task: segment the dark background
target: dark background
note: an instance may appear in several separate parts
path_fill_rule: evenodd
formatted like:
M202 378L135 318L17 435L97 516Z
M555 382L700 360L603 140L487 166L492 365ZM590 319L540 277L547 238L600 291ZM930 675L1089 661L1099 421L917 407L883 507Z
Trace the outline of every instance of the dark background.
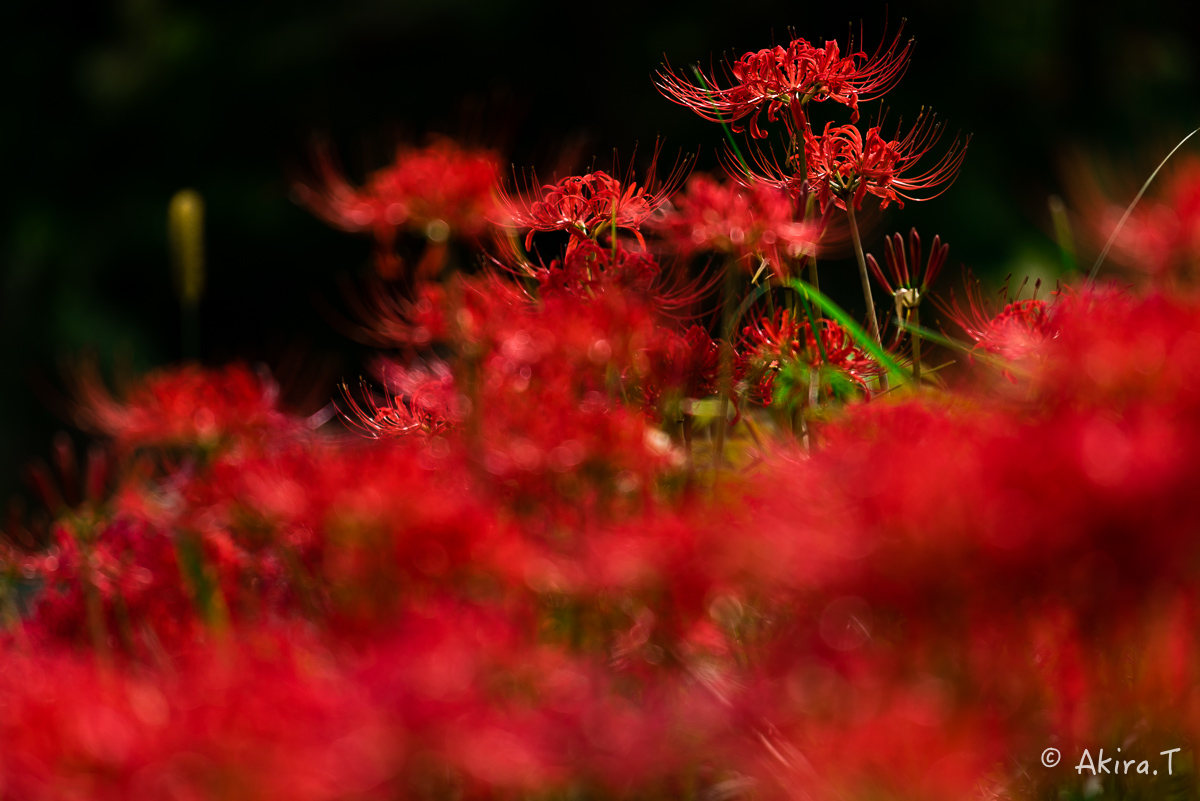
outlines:
M515 164L550 171L611 163L612 148L647 155L656 136L666 137L667 149L699 150L699 166L711 169L721 131L661 97L651 82L664 54L678 67L787 41L789 26L808 40L845 39L849 23L864 24L868 50L904 16L917 44L908 73L888 99L895 116L932 104L954 127L975 134L960 179L944 197L889 213L886 230L915 225L952 243L949 274L966 264L987 277L1013 272L1052 276L1062 263L1050 232L1047 197L1060 191L1062 154L1072 145L1097 149L1135 175L1146 175L1177 139L1197 124L1197 33L1183 2L1110 4L1072 0L1020 0L975 4L929 0L890 3L692 2L685 6L356 0L261 2L134 0L102 3L44 0L0 3L0 51L4 80L0 132L0 376L0 502L17 489L20 467L48 450L52 431L70 426L59 418L65 362L93 353L110 376L124 365L135 372L180 359L180 323L166 255L165 210L172 193L187 185L200 191L207 203L208 289L202 308L202 360L213 365L237 358L270 364L291 387L307 386L318 403L334 394L335 381L362 373L365 351L342 337L317 309L341 304L337 279L369 268L370 242L330 230L292 202L289 184L307 165L313 135L329 136L354 177L387 163L396 141L420 142L433 131L500 148ZM853 275L849 263L826 266L824 276ZM852 291L838 298L854 309Z

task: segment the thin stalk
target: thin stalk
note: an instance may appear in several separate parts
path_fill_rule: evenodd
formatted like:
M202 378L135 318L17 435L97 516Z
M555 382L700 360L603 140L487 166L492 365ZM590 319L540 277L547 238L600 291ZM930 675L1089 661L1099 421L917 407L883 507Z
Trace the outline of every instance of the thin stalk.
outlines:
M693 447L694 415L690 412L684 412L682 422L682 436L684 443L687 460L687 469L685 479L685 491L689 491L692 486L695 478L695 465Z
M809 387L808 408L814 410L821 404L821 368L829 362L821 335L821 331L817 326L817 319L805 293L796 293L812 328L812 336L817 342L817 354L821 356L821 362L809 371ZM804 434L808 439L809 453L817 453L817 431L812 425L811 417L804 417ZM815 287L811 290L820 295L821 291Z
M472 462L477 468L482 469L481 428L482 410L480 409L478 379L479 350L474 342L469 341L465 323L471 317L465 302L463 282L458 274L451 274L445 283L449 290L451 308L453 312L450 331L452 344L461 365L459 373L455 377L457 383L461 374L464 397L468 400L464 429L464 438L473 457Z
M815 410L819 403L819 395L820 373L822 366L828 362L821 331L805 294L798 292L793 293L798 299L806 315L817 346L820 360L817 366L809 370L809 383L806 403L807 407ZM817 445L816 435L810 419L802 417L802 422L807 440L808 449L810 453L815 452Z
M13 584L0 589L0 595L3 599L4 623L5 628L12 632L17 645L25 652L29 652L29 642L24 628L20 611L13 596L16 591Z
M200 323L198 303L194 301L184 300L181 304L181 327L182 353L184 360L200 360Z
M115 593L113 600L113 608L114 616L117 626L117 632L122 643L129 652L133 653L136 646L136 641L129 612L123 596L119 593Z
M808 281L811 286L819 292L820 288L818 272L818 262L815 251L809 257L809 262L808 269L809 277ZM804 221L808 223L815 217L816 199L815 195L810 194L807 199L804 217ZM818 308L817 312L818 316L820 312Z
M854 209L852 202L847 202L846 207L850 229L861 280L864 298L867 308L870 327L870 333L878 346L882 347L881 335L870 285L869 276Z
M815 410L819 403L820 373L821 368L819 367L809 372L808 407ZM815 453L819 447L818 436L811 419L805 418L805 425L808 441L809 454Z
M765 434L760 430L759 426L755 421L752 415L747 415L742 418L747 431L762 454L767 454L769 449L768 440Z
M808 276L810 285L814 287L818 291L820 291L817 260L814 255L809 261L808 270Z
M90 544L81 543L80 551L82 556L81 571L83 582L86 623L95 654L100 663L107 667L112 659L101 600L94 576L91 558L92 552Z
M612 208L611 223L611 256L612 266L615 270L616 265L617 251L617 205L614 201Z
M1187 135L1174 147L1150 175L1124 213L1089 273L1087 284L1092 284L1103 262L1121 230L1135 207L1149 187L1151 183L1168 160L1194 135L1200 131L1200 127Z
M725 334L724 335L731 338L733 333L739 326L742 318L746 312L760 297L765 295L769 306L771 303L770 285L765 283L760 285L746 296L733 314L732 319L726 322Z
M817 345L820 358L822 364L828 363L828 359L820 333L817 324L817 320L812 309L807 301L807 296L805 293L797 292L794 294L799 300L807 317ZM813 287L814 292L819 293L819 288Z
M868 318L870 325L870 333L877 345L882 349L881 335L870 285L870 281L852 200L848 198L846 205L847 213L860 275L864 297L868 312ZM884 391L888 389L887 375L883 372L880 376L880 389Z
M713 461L714 477L722 465L725 445L729 404L733 389L732 375L733 371L733 356L732 337L735 326L733 305L736 288L737 275L733 264L726 264L726 278L723 290L723 319L722 324L723 336L720 354L720 388L721 392L720 411L717 430L716 450Z
M920 388L921 378L921 343L920 326L919 305L912 307L912 323L915 329L911 332L912 348L914 364L913 365L913 379L914 387Z

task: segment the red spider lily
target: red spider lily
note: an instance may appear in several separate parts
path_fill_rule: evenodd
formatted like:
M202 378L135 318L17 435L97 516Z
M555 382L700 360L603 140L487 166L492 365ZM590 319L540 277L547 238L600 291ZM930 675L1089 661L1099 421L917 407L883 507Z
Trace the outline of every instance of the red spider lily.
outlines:
M1012 360L1018 360L1032 353L1056 335L1056 327L1050 314L1051 306L1047 301L1036 298L1021 300L1004 301L1001 307L985 298L979 283L968 278L966 286L967 308L964 310L952 293L950 304L938 303L939 307L973 339L980 350ZM1007 298L1008 290L1007 282L998 295L1003 299ZM1040 279L1035 285L1035 293L1040 284Z
M833 320L819 320L821 341L825 348L818 347L812 326L807 320L799 320L788 310L778 310L772 318L761 317L743 330L743 341L754 351L770 355L774 359L792 359L802 355L814 366L824 363L854 374L870 375L880 369L862 349L857 347L848 333Z
M788 260L814 254L822 230L820 223L798 221L797 205L788 192L762 183L753 183L748 187L731 182L721 184L706 175L696 175L689 180L686 192L678 197L674 207L665 214L662 223L675 250L684 255L699 251L713 251L738 257L744 269L755 273L764 261L779 275L785 275Z
M347 281L342 286L345 299L356 319L350 320L338 316L333 318L344 334L356 341L376 347L426 347L435 341L445 341L449 336L449 330L444 327L445 319L438 310L448 302L445 285L432 281L419 281L410 294L399 290L380 276L367 276L364 282L357 286Z
M1107 409L1152 404L1167 408L1190 408L1200 396L1193 376L1200 375L1200 340L1195 325L1197 310L1195 300L1155 292L1142 298L1127 290L1104 288L1073 294L1059 293L1052 308L1053 331L1042 349L1046 358L1033 364L1033 382L1040 400L1052 408L1084 408L1102 413ZM1129 431L1114 433L1110 427L1107 434L1118 441Z
M691 326L684 335L684 341L687 345L689 357L685 363L686 367L682 374L684 390L689 398L703 398L717 393L719 384L719 363L720 347L718 342L713 340L701 326Z
M48 512L56 516L68 508L83 513L102 502L108 493L111 465L110 455L102 445L94 443L88 448L82 481L78 454L70 437L64 432L59 432L53 439L53 469L41 458L33 460L24 471L24 479ZM21 528L18 513L15 527Z
M533 277L538 283L538 295L543 298L565 298L588 299L608 291L627 294L630 298L649 302L663 317L689 318L691 310L714 290L721 277L698 275L686 278L680 269L663 269L657 258L646 251L632 251L619 244L615 247L603 246L591 239L582 239L573 247L569 247L562 258L552 260L549 265L531 263L512 250L506 256L518 267L497 259L496 265L518 276Z
M298 429L297 422L278 409L278 387L274 382L238 364L219 370L205 370L195 366L152 374L123 402L113 398L94 371L85 372L79 379L76 419L83 428L114 437L122 447L185 445L250 444L268 435Z
M426 238L436 251L451 236L474 239L485 231L495 211L493 196L497 175L497 161L492 152L465 150L449 139L440 139L423 149L398 148L394 164L372 174L364 187L352 187L324 149L317 152L318 184L312 185L301 182L295 188L302 202L325 221L344 231L373 233L377 244L377 259L386 278L398 277L399 266L393 248L398 229L408 229Z
M621 508L596 500L652 478L654 432L605 393L605 381L634 370L654 337L637 302L618 292L533 304L468 283L461 293L479 349L473 357L483 417L477 446L450 429L422 449L395 440L366 446L279 433L260 454L216 453L211 469L139 491L160 498L170 525L149 525L137 505L123 502L120 521L71 535L32 563L0 547L0 580L32 576L46 587L25 623L27 648L0 634L0 741L6 791L15 796L312 798L426 796L448 785L465 800L562 793L579 786L613 798L685 785L715 796L753 784L763 798L891 795L962 799L985 789L1036 798L1061 775L1027 768L1049 741L1068 756L1126 730L1125 753L1157 754L1200 732L1197 544L1188 523L1200 513L1194 452L1200 445L1200 308L1192 301L1111 293L1059 297L1033 392L1015 400L967 389L966 402L929 396L848 408L825 427L819 453L771 453L748 475L731 474L710 503L677 503L658 489ZM220 588L232 622L222 634L197 622L188 604L204 578ZM760 326L763 346L781 354L812 354L807 331L781 315ZM102 620L114 648L129 637L132 654L104 662L87 653L89 618ZM172 545L198 535L207 563L189 572Z
M39 599L38 620L29 627L29 634L40 641L87 642L103 648L110 632L122 634L121 648L131 654L148 656L159 643L175 644L186 641L201 631L203 622L188 595L174 542L156 525L140 515L90 529L84 522L56 526L49 551L26 564L30 575L36 575L46 588ZM92 620L84 614L90 604L96 605ZM134 622L139 628L130 635L126 630Z
M790 310L778 310L773 317L761 317L743 329L740 357L747 375L754 376L753 396L761 403L770 403L775 377L786 364L802 363L813 369L830 368L843 375L863 390L867 391L869 377L882 373L882 368L861 349L847 331L833 320L817 319L817 333L809 321L797 319Z
M647 406L654 408L666 393L677 392L685 399L701 399L718 394L720 383L720 343L712 339L705 329L693 324L683 335L666 328L659 329L654 340L646 352L650 365L641 385Z
M892 237L885 237L885 260L892 277L890 283L872 254L866 254L866 262L871 271L893 298L897 321L901 323L896 332L895 344L898 344L910 321L919 329L920 323L920 304L930 284L935 280L946 260L949 247L941 243L940 236L935 236L928 261L922 267L921 260L921 241L915 227L909 233L907 252L903 238L898 232ZM913 360L913 382L920 382L921 367L920 334L915 330L910 340Z
M554 259L548 267L533 268L533 272L539 283L541 297L562 296L582 297L591 296L607 288L647 296L662 272L657 261L650 253L629 251L619 245L614 249L604 247L592 240L584 240L561 259Z
M933 115L922 112L914 126L903 138L887 141L880 137L880 127L869 128L865 140L856 126L826 126L821 137L806 133L805 157L808 183L815 189L823 212L832 203L843 210L850 201L857 210L868 193L881 198L881 209L894 202L903 207L903 200L930 200L948 189L960 169L971 137L961 143L957 136L950 148L935 164L919 174L906 176L936 145L943 132ZM780 186L789 180L788 176L776 175L767 179ZM939 187L943 187L933 195L916 195Z
M897 233L890 237L885 237L885 262L891 275L890 282L879 266L873 255L866 255L868 265L876 278L887 291L894 296L902 292L916 292L911 298L904 301L910 305L915 305L940 273L948 255L949 245L941 243L940 235L934 237L928 261L921 266L922 248L919 235L914 227L909 233L907 249L901 234Z
M570 248L582 239L595 238L612 227L632 232L644 248L645 244L640 229L677 189L687 173L687 163L679 163L662 184L655 187L654 179L640 187L630 177L623 182L602 171L594 171L581 176L570 176L556 183L543 186L537 199L532 200L502 192L501 201L511 226L521 229L529 229L525 243L526 250L531 249L534 232L567 231L571 236ZM649 171L653 176L657 153Z
M646 288L658 269L651 255L617 248L614 262L611 249L586 239L542 274L544 290L537 301L494 275L459 282L449 290L422 291L420 317L406 322L413 331L423 331L424 344L468 354L474 367L468 376L455 374L457 419L466 421L463 434L474 431L478 456L489 475L506 476L513 493L548 493L559 473L580 463L628 470L632 480L676 459L669 447L647 446L645 418L626 401L653 371L645 350L652 343L661 317L661 297ZM383 419L371 408L360 409L370 425L409 427L413 412L405 402L391 409L397 420Z
M436 363L432 369L412 369L384 363L380 369L384 383L384 396L378 401L365 381L361 383L362 403L358 401L344 383L341 390L349 411L343 415L348 422L371 438L437 434L462 418L461 401L456 392L452 374L444 363Z
M744 118L749 117L750 135L755 138L765 138L767 134L758 125L759 116L765 107L770 121L783 117L794 139L809 127L805 108L810 101L832 100L850 108L852 122L858 122L858 104L881 96L899 80L906 68L912 40L900 47L903 26L885 50L882 43L872 56L856 50L851 40L844 56L836 41L827 41L823 47L815 47L802 38L793 39L786 48L779 46L745 54L730 67L734 85L721 89L714 73L698 72L699 87L666 66L659 74L658 87L665 96L691 109L707 120L731 124L736 132L745 130ZM787 116L780 113L786 108L790 112Z

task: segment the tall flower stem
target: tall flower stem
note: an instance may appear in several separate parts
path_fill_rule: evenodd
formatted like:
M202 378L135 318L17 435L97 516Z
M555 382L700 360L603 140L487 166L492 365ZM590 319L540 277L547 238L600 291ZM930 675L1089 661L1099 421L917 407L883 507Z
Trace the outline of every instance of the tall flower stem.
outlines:
M820 291L818 272L818 262L817 255L814 247L814 251L809 257L808 266L809 278L809 282L815 290ZM806 201L805 208L804 219L806 223L811 222L816 216L816 196L813 194L809 194ZM820 316L821 311L818 305L813 311L816 316Z
M870 325L870 333L878 346L882 348L881 335L872 294L869 277L859 231L856 220L853 202L848 197L846 205L848 220L857 261ZM879 376L880 389L885 391L888 387L887 374L883 373Z
M87 627L95 654L100 664L106 667L111 664L111 655L101 598L93 573L92 551L91 542L79 541L82 558L81 565L81 577L83 586L85 611Z
M808 269L809 283L819 292L819 285L817 260L814 254L809 260ZM819 306L811 310L814 317L814 321L822 314Z
M869 276L854 209L852 202L847 202L846 206L848 218L855 254L857 260L864 297L867 308L870 327L870 333L878 346L882 347L881 336L870 284Z
M912 307L912 327L910 334L912 343L913 363L913 384L915 388L919 388L921 381L921 344L920 327L919 304Z
M713 459L714 477L722 466L724 453L729 405L733 390L733 339L735 295L737 288L737 275L734 264L727 264L723 293L722 338L720 350L720 391L721 395L717 427L716 448Z
M807 402L807 407L815 412L818 408L819 404L820 374L820 365L809 372L809 382ZM816 453L819 445L817 432L814 427L812 419L806 418L803 420L807 437L808 452L811 454Z

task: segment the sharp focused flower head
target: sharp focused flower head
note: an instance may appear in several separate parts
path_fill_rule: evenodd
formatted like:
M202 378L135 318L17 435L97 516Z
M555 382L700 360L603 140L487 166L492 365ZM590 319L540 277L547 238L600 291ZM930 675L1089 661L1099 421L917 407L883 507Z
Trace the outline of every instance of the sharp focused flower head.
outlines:
M943 156L923 172L912 174L921 160L938 144L943 130L932 114L923 111L907 134L892 140L883 140L878 126L868 129L865 139L857 127L827 124L821 136L806 133L805 152L807 179L816 192L823 211L831 204L843 209L851 202L859 210L866 195L871 194L880 198L882 208L894 201L903 208L903 200L926 200L936 197L946 190L956 177L971 137L960 142L957 137Z
M765 138L766 134L759 125L759 116L765 108L769 120L783 119L794 136L807 128L806 106L809 102L831 100L851 108L851 120L857 123L859 103L879 97L891 88L903 74L907 66L912 40L901 46L902 27L885 49L884 40L872 56L856 49L851 39L844 54L836 41L828 41L820 48L799 37L787 45L747 52L729 68L734 83L722 89L715 75L696 70L697 85L666 66L659 74L658 87L664 95L711 121L731 123L735 131L742 132L748 124L752 138Z

